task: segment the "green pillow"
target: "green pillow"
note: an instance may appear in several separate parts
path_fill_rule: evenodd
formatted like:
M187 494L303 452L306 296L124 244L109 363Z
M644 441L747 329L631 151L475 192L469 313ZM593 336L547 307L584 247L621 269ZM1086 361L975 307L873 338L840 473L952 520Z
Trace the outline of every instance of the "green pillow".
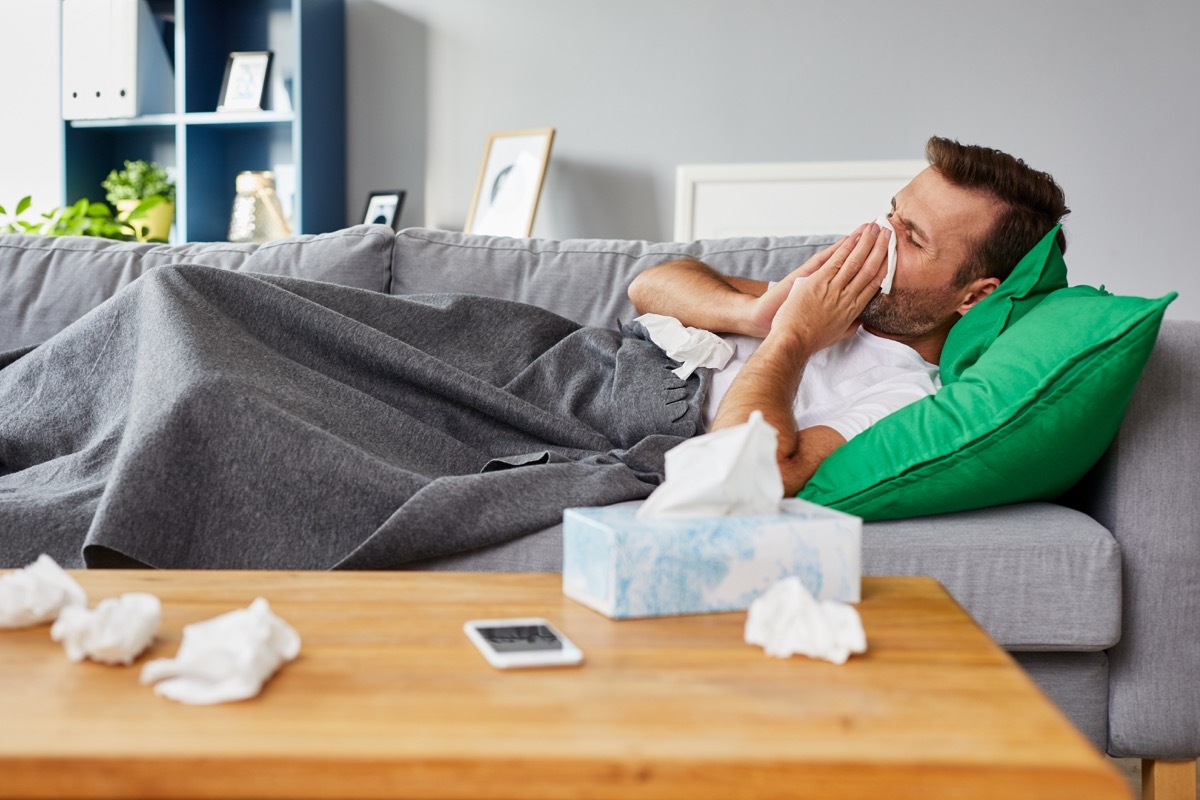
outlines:
M1002 332L1015 323L1052 292L1067 287L1067 274L1063 255L1055 239L1062 225L1056 225L1022 259L998 288L974 307L954 325L945 343L940 359L941 378L944 385L957 381L965 369L973 365Z
M1173 293L1158 299L1113 296L1101 289L1080 286L1054 291L1001 334L956 381L928 397L895 412L850 441L825 461L798 497L869 519L893 519L965 510L1016 502L1053 499L1077 482L1105 451L1115 435L1128 402L1153 347L1166 306L1177 296Z

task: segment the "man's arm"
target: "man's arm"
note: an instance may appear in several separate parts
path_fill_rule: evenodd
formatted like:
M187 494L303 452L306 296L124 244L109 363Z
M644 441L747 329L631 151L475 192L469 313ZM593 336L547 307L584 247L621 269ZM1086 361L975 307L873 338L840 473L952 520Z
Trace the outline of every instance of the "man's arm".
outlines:
M799 491L827 457L846 441L833 429L820 425L797 432L793 411L795 397L805 366L814 353L850 334L857 328L856 318L878 291L886 274L887 238L890 232L880 233L878 226L874 226L840 243L805 281L793 282L774 315L765 339L733 381L716 414L712 429L716 430L744 423L757 408L779 433L777 456L786 494L791 495Z
M702 262L694 259L675 260L648 269L638 274L629 286L628 294L638 313L655 313L674 317L685 325L720 333L738 333L763 338L769 332L772 320L797 278L811 275L836 252L844 239L816 255L776 284L721 274Z

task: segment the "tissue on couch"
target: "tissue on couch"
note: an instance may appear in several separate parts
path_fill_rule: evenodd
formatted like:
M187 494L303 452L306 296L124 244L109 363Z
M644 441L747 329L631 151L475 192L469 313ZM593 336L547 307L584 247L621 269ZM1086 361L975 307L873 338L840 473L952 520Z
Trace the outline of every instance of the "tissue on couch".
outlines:
M716 334L706 330L684 325L676 318L658 314L648 313L635 318L634 322L642 323L654 344L660 347L671 359L681 362L681 366L671 371L681 379L687 379L698 367L724 368L734 354L734 347Z
M775 514L644 520L636 519L637 502L604 507L567 509L563 519L563 591L567 596L613 618L624 618L744 610L779 579L794 575L818 598L854 602L861 597L861 519L798 499L786 499Z
M83 588L48 555L42 554L35 562L21 569L9 572L0 577L0 628L27 627L54 620L65 606L87 606L87 596Z

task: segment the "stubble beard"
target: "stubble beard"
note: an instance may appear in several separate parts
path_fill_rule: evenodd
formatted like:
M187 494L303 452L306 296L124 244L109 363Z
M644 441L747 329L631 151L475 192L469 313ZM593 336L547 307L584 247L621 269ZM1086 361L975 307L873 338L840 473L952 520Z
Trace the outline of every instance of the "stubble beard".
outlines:
M929 333L944 325L953 313L949 306L953 301L953 290L933 291L921 291L894 289L891 294L878 293L867 305L859 317L859 321L870 330L891 336L918 337Z

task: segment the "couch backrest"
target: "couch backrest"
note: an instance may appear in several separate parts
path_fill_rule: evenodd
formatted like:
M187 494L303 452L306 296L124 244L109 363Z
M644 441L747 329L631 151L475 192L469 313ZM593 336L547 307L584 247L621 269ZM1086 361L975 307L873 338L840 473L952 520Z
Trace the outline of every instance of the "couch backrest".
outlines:
M91 310L149 269L166 264L195 264L233 270L321 280L381 292L388 292L394 235L387 226L361 226L329 234L299 236L264 244L199 243L175 246L119 242L91 237L48 237L17 235L0 236L0 353L44 341Z
M721 273L770 280L780 279L838 237L810 236L705 240L687 243L651 243L646 241L587 239L555 241L482 236L413 227L398 233L393 254L391 290L393 294L465 292L521 301L543 307L582 324L615 327L617 320L628 321L635 314L626 294L629 283L640 270L677 258L688 257L700 259Z

